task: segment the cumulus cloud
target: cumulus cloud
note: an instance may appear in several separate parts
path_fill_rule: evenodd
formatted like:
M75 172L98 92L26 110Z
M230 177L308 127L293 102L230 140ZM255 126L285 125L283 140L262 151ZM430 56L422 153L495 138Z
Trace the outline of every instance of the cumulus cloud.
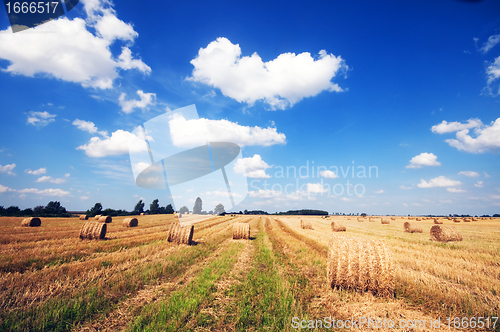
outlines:
M481 120L477 119L470 119L466 122L468 123L454 122L448 122L444 120L439 124L438 125L434 125L431 129L433 133L441 134L454 132L459 131L466 129L476 128L477 127L482 126L482 124Z
M313 194L322 194L328 192L328 189L324 187L322 183L308 183L306 184L307 188L307 192Z
M74 120L72 124L82 131L84 131L88 132L92 134L98 132L98 129L93 122L77 119L75 120ZM106 136L109 134L105 131L99 131L99 132L102 136Z
M328 170L324 170L326 171L320 171L320 176L324 177L325 178L338 178L338 176L335 172Z
M488 66L486 70L487 78L487 84L486 91L490 94L494 96L498 95L500 93L500 89L496 90L498 91L493 91L494 87L493 86L494 81L496 81L500 76L500 56L499 56Z
M56 114L51 114L46 111L42 112L36 112L30 111L29 113L28 111L27 124L29 124L38 127L43 127L54 121L55 121Z
M63 197L70 196L70 192L62 190L63 189L51 189L53 188L41 190L34 188L28 188L30 189L15 190L19 193L24 194L33 194L43 196L54 196Z
M68 177L71 175L69 174L64 174L66 175L62 178L53 178L49 176L43 176L37 179L36 182L43 183L43 182L47 182L57 184L61 184L66 182Z
M190 62L195 67L189 80L203 83L212 87L217 88L226 96L234 99L239 102L251 105L260 100L266 103L273 109L284 109L292 106L304 98L315 96L323 91L338 92L342 91L339 85L331 82L334 77L347 69L343 59L321 50L316 58L305 52L297 55L293 53L285 53L268 62L264 62L258 54L254 53L250 56L243 56L239 44L233 44L227 39L222 37L210 43L206 48L200 48L197 57Z
M488 51L499 43L500 43L500 34L496 34L498 35L493 35L488 38L488 39L479 50L481 52L484 54L488 52Z
M455 193L462 193L467 191L464 190L459 188L449 187L447 189L448 192Z
M131 133L123 130L118 130L112 133L111 137L99 138L101 137L92 137L87 144L77 147L77 149L85 151L86 155L90 157L98 158L115 155L128 154L130 148L130 152L140 152L147 151L147 147L142 139Z
M11 191L16 191L8 187L4 186L0 184L0 193L10 192Z
M405 190L410 190L414 188L412 187L407 187L403 185L400 185L399 188Z
M477 172L471 171L462 171L458 173L460 175L464 175L468 177L475 178L473 177L478 177L480 176Z
M483 125L479 119L471 119L466 123L453 122L448 124L445 120L441 124L432 127L433 132L441 134L456 131L456 139L446 139L445 142L459 150L472 153L479 153L490 152L497 153L500 149L500 118L498 118L489 125ZM474 132L473 136L469 135L469 129L474 128ZM444 126L443 123L447 123Z
M381 194L385 193L385 191L381 189L382 190L375 191L375 194Z
M0 165L0 173L7 173L9 175L15 176L16 174L11 171L16 167L16 164L14 162L13 164L9 164L4 166Z
M245 158L238 159L234 166L233 170L237 173L244 174L250 178L270 178L270 175L266 174L265 171L266 169L271 167L264 161L262 159L260 155L255 154L253 157Z
M429 182L428 182L422 179L421 178L421 182L417 185L419 188L423 188L444 187L454 187L462 185L461 181L452 180L444 176L440 176L429 180Z
M126 93L122 93L119 98L119 105L121 106L124 113L129 114L133 112L137 108L144 110L149 106L155 104L156 94L152 93L145 93L141 90L135 91L140 98L139 100L129 99L131 100L126 100Z
M45 174L46 172L46 168L40 168L40 169L32 171L31 169L27 169L26 168L25 173L34 175L38 175Z
M483 181L477 181L474 185L475 187L482 188L484 185Z
M437 161L437 156L432 153L421 153L421 154L414 157L410 160L410 164L405 167L408 168L420 168L423 166L439 166L442 164L441 163Z
M199 131L206 133L206 139L210 142L231 142L237 144L241 147L246 146L269 146L277 144L286 144L286 136L282 133L278 133L276 128L269 127L267 128L244 126L238 124L224 119L220 120L210 120L202 118L200 119L186 120L184 117L176 115L169 122L171 136L174 145L180 147L194 147L207 143L199 141Z
M10 63L4 71L17 75L22 75L30 77L39 76L46 76L70 82L78 83L85 87L108 89L112 88L113 82L119 75L119 69L125 70L135 68L146 74L152 70L139 59L132 59L128 49L123 51L118 60L114 58L110 46L117 40L124 40L130 45L138 35L131 25L118 19L110 1L104 1L88 0L83 2L87 15L86 20L79 18L70 19L64 17L48 22L33 29L13 34L10 28L0 31L0 58L6 60Z

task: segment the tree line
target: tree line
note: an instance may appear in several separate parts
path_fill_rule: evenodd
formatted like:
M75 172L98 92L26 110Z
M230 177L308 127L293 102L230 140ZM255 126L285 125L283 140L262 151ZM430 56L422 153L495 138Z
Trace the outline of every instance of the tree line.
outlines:
M22 210L16 206L11 206L5 209L4 206L0 206L0 216L7 216L18 217L22 216L45 217L69 217L71 216L63 206L57 201L51 201L45 206L37 206L32 209L28 208Z

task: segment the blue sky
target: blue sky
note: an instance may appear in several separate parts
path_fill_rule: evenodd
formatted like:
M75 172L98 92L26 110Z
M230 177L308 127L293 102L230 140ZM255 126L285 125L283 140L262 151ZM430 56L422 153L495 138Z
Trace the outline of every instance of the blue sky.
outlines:
M0 11L0 206L34 207L58 199L68 210L86 210L99 201L106 207L131 210L140 198L148 205L157 197L162 206L174 202L169 191L145 189L136 186L127 145L134 129L152 118L195 103L199 118L213 130L213 139L224 139L242 146L242 158L230 167L247 178L249 195L235 210L260 209L271 212L305 208L322 209L330 212L384 214L491 214L500 212L500 89L500 2L492 0L474 2L454 0L432 1L258 1L242 4L227 1L155 2L84 0L62 18L13 35L5 10ZM196 196L202 196L205 211L214 209L221 187L203 191L186 193L175 200L192 208Z

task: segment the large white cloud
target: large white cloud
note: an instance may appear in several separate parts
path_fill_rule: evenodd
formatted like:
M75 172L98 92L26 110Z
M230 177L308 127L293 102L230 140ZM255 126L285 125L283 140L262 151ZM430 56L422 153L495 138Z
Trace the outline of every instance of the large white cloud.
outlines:
M71 196L70 192L62 190L63 189L55 189L51 188L42 190L34 188L26 188L28 189L16 190L12 190L19 193L24 194L34 194L42 196L55 196L62 197Z
M174 116L169 122L171 136L174 145L180 147L193 147L205 144L207 143L199 141L199 132L206 132L206 141L213 142L231 142L237 144L241 147L246 146L267 146L286 143L286 136L282 133L278 133L276 128L269 127L267 128L244 126L238 124L224 119L220 120L199 119L187 120L181 116Z
M481 120L477 119L470 119L466 122L468 123L454 122L448 122L444 120L439 124L438 125L434 125L431 129L433 133L441 134L454 132L462 130L467 129L475 128L481 126L482 124Z
M46 168L42 168L32 171L31 169L27 169L24 171L28 174L37 175L45 174L46 172Z
M260 100L270 105L271 109L284 109L295 104L304 98L315 96L323 91L342 91L339 85L331 82L334 77L347 68L342 58L321 50L316 58L305 52L297 55L293 53L285 53L270 61L264 62L256 52L249 56L243 56L239 44L233 44L227 39L222 37L210 43L206 48L200 48L197 57L190 62L195 66L190 80L203 83L221 90L223 94L241 103L246 103L251 105Z
M43 176L37 179L36 182L41 183L45 182L57 184L61 184L66 182L68 177L71 175L69 174L64 174L66 175L62 178L54 178L50 176Z
M83 1L88 16L86 20L79 18L70 19L63 17L49 22L32 29L13 34L9 28L0 32L0 58L10 62L5 71L14 74L32 77L36 75L48 76L67 81L81 84L85 87L108 89L113 86L113 82L118 76L118 70L135 68L147 74L152 70L140 60L132 61L129 48L125 47L117 60L112 53L110 47L113 42L118 39L124 40L131 44L137 35L132 26L118 19L108 1ZM95 28L95 33L91 32Z
M260 155L256 154L252 157L238 159L234 166L233 170L237 173L244 174L250 178L270 178L270 175L266 174L265 171L266 169L271 167L263 160Z
M11 164L8 164L4 166L0 165L0 173L7 173L9 175L14 175L16 174L11 171L16 167L16 164L15 163Z
M420 168L423 166L439 166L442 164L441 163L437 161L437 156L432 153L426 153L424 152L414 157L410 160L410 164L405 167L408 168Z
M115 155L128 154L130 149L131 152L139 152L146 151L147 146L145 144L143 140L131 133L123 130L118 130L112 133L111 137L99 138L101 137L92 137L87 144L77 147L77 149L85 151L87 156L97 158Z
M473 178L474 177L478 177L480 176L479 173L472 171L462 171L457 174L461 175L465 175L465 176Z
M119 98L119 103L124 113L129 114L133 112L135 108L144 109L151 105L155 103L156 94L152 93L145 93L141 90L135 91L140 98L140 100L126 100L126 93L122 93Z
M462 185L461 181L454 180L447 178L444 176L439 176L428 181L428 182L422 179L421 178L421 182L417 185L420 188L424 188L443 187L456 187Z

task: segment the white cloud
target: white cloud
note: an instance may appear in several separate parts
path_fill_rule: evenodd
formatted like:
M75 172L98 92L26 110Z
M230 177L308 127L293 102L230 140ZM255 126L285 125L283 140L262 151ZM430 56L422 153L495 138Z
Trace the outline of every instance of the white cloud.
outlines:
M448 192L455 193L462 193L467 191L464 190L459 188L449 187L447 189Z
M206 144L204 140L200 143L199 139L200 137L199 132L206 132L206 141L213 142L231 142L237 144L241 147L246 146L269 146L277 144L286 144L286 136L282 133L278 133L276 128L269 127L267 128L244 126L238 124L224 119L220 120L199 119L187 120L184 117L175 115L169 122L171 136L174 145L180 147L193 147Z
M416 206L419 207L424 206L422 204L414 202L415 203L411 203L412 206Z
M326 170L324 171L320 171L320 175L325 178L338 178L338 175L334 172L330 170Z
M484 173L484 177L486 178L490 178L491 177L488 173L484 172L482 173Z
M309 193L316 194L320 194L328 192L328 189L323 187L323 184L321 183L307 183L307 192Z
M421 178L421 182L417 185L420 188L424 188L443 187L453 187L460 186L462 183L459 181L449 179L444 176L440 176L429 180L429 182L428 182L422 179Z
M12 189L7 187L0 184L0 193L10 192L11 191L16 191Z
M280 55L272 61L264 62L256 52L249 56L242 56L241 49L238 44L234 45L227 39L222 37L210 43L206 48L200 49L196 58L190 62L195 67L189 80L200 82L219 89L224 95L234 99L239 102L251 105L260 100L270 105L271 109L284 109L295 104L304 98L315 96L323 91L343 91L339 86L331 81L336 75L348 68L341 57L337 57L322 50L316 59L306 52L297 55L293 53L285 53Z
M493 82L497 80L500 76L500 56L496 58L494 62L489 65L486 70L487 78L488 76L486 91L488 91L491 95L495 96L499 94L500 90L496 91L497 92L492 91L492 88Z
M476 187L481 188L485 185L484 184L483 181L477 181L477 183L473 185Z
M425 152L414 157L410 160L410 164L405 167L408 168L420 168L423 166L439 166L442 164L441 163L437 161L437 156L432 153L425 153Z
M477 177L481 176L476 172L472 171L462 171L457 174L461 175L465 175L465 176L473 178L473 177Z
M119 76L118 69L130 69L124 64L128 62L130 68L136 68L144 73L148 73L152 70L140 60L135 60L134 65L130 66L131 60L127 51L123 52L119 59L115 60L110 47L118 39L126 41L131 45L137 35L132 26L118 19L109 1L88 0L83 2L87 15L87 19L75 18L71 20L66 17L51 21L30 30L13 34L10 28L0 31L0 57L11 62L4 71L15 75L34 76L47 76L71 82L78 83L85 87L92 87L102 89L110 89L113 85L113 81Z
M112 133L111 137L101 138L93 136L87 144L77 147L77 149L85 151L87 156L97 158L109 156L113 155L128 154L130 149L131 152L138 152L147 151L147 147L143 140L131 133L123 130L118 130Z
M83 201L87 200L91 197L85 196L80 196L80 199Z
M93 122L77 119L71 123L75 126L80 130L88 132L92 134L98 132L98 129ZM106 136L109 134L105 131L99 131L99 132L102 136Z
M406 207L410 206L406 203L403 203L404 208L405 207Z
M32 171L33 170L27 169L26 168L25 173L34 175L38 175L45 174L46 172L46 168L40 168L40 169Z
M402 185L400 186L399 187L399 188L405 190L410 190L414 188L412 187L407 187L403 185Z
M381 194L385 193L385 191L381 189L382 190L375 191L375 194Z
M500 195L491 195L490 198L493 199L499 199L500 201Z
M16 167L16 164L14 162L13 164L9 164L4 166L0 165L0 173L7 173L9 175L15 176L16 174L11 171Z
M444 120L439 124L438 125L434 125L431 129L433 133L441 134L454 132L478 127L483 125L480 119L470 119L466 122L468 123L452 122L448 122Z
M156 94L152 93L145 93L141 90L135 91L140 98L140 100L126 100L126 93L122 93L119 98L119 105L121 106L124 113L129 114L133 112L135 108L138 108L144 110L149 106L155 104Z
M56 114L51 114L46 111L42 112L34 112L30 111L29 113L28 111L27 123L38 127L43 127L54 121L55 121Z
M341 197L343 198L340 198L340 200L346 202L347 202L351 200L345 197Z
M500 118L498 118L489 125L483 125L474 129L475 138L469 135L469 129L465 129L459 130L456 134L456 139L449 139L445 140L449 145L458 149L459 150L472 153L497 152L500 150Z
M34 188L28 188L30 189L26 189L18 190L16 191L22 194L34 194L42 196L56 196L63 197L70 196L70 192L59 189L47 189L41 190Z
M37 179L36 182L40 183L47 182L57 184L61 184L67 182L67 178L71 175L69 174L65 174L65 177L61 178L53 178L49 176L43 176Z
M246 174L246 177L253 178L270 178L270 175L266 174L265 171L266 169L271 167L266 162L262 160L261 156L256 153L253 157L245 158L238 159L234 166L233 170L237 173L242 174Z
M480 51L484 54L488 52L488 51L499 43L500 43L500 34L496 35L493 35L489 37L486 43L484 43L483 47L480 48Z

